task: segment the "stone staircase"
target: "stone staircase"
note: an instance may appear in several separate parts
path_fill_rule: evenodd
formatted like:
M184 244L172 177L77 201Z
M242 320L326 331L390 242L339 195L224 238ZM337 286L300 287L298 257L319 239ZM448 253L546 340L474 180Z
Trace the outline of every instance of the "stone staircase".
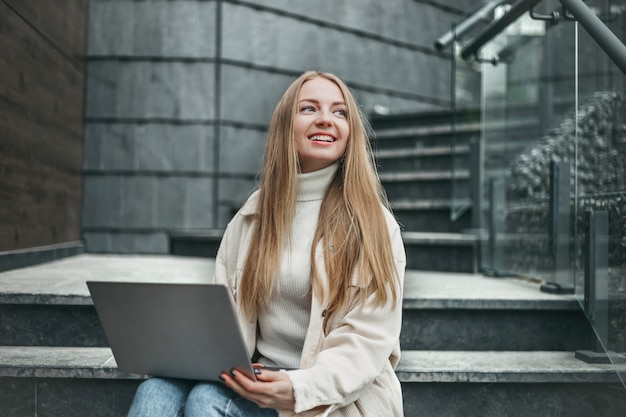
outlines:
M406 276L402 338L403 356L397 371L403 386L406 416L623 416L626 409L626 393L611 366L586 364L575 359L572 350L589 345L589 329L574 297L541 293L536 283L514 279L495 279L467 273L432 272L409 270ZM107 280L209 282L213 259L175 256L92 255L85 254L45 264L0 273L0 415L13 417L32 416L124 416L142 376L125 374L118 370L99 323L85 284L85 280Z
M376 135L372 143L381 180L394 213L403 228L403 236L407 252L407 267L411 269L435 271L464 272L477 272L476 262L478 245L475 235L463 232L471 228L471 210L466 210L456 221L451 221L451 195L469 205L469 143L480 135L479 118L475 112L466 112L458 116L456 126L452 128L452 118L449 112L440 111L417 114L402 114L390 116L371 116L371 123Z

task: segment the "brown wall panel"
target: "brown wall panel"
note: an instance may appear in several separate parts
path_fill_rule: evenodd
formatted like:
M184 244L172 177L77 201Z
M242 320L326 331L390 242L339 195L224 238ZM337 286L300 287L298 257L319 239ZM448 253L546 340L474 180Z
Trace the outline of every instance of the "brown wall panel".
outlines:
M63 50L74 58L82 60L85 54L85 38L87 19L88 0L65 0L61 1L31 0L10 0L9 4L21 15Z
M29 0L16 5L17 12L0 2L0 110L0 251L29 248L80 240L80 220L82 181L81 174L82 162L84 80L84 60L86 1L52 2Z

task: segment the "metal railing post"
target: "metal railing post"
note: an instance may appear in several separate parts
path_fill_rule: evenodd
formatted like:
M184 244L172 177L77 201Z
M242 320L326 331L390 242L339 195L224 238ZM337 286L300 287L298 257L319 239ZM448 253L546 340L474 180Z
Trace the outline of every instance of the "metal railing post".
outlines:
M574 294L574 283L570 264L570 163L566 161L557 162L553 160L550 164L550 193L549 216L549 248L554 264L553 281L544 283L540 288L542 292L565 294Z
M488 247L490 259L490 266L484 270L485 275L499 276L504 274L503 266L504 246L500 239L503 235L505 230L506 208L506 200L505 185L503 179L491 179L489 183L489 202Z
M608 211L604 210L596 211L590 210L585 213L586 227L584 255L584 291L584 311L595 332L596 339L595 346L590 350L579 350L575 352L575 357L588 363L623 363L626 359L621 356L609 351L605 351L606 344L603 348L602 342L608 343L609 296L608 254L609 250L609 218Z
M482 205L483 192L482 183L482 173L481 169L482 165L481 150L481 143L480 139L476 138L471 141L470 146L469 160L470 162L470 193L472 212L472 229L477 230L481 227Z

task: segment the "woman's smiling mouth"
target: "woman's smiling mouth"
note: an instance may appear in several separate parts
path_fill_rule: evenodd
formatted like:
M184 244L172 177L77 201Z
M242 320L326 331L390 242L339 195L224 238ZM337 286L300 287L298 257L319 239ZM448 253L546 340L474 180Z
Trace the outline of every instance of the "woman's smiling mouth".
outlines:
M312 141L323 142L333 142L337 139L336 138L330 135L324 134L315 134L311 136L308 139Z

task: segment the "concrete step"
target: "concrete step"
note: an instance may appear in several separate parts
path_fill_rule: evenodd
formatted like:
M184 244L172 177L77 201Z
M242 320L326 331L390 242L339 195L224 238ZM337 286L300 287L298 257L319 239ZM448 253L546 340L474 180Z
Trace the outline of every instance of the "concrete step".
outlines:
M409 231L448 233L461 233L471 228L471 210L465 210L460 217L453 221L450 218L452 200L448 199L403 199L391 201L390 202L394 215L404 230ZM465 200L457 203L463 206L469 206L469 200Z
M177 255L197 257L207 257L214 258L217 254L224 231L223 229L196 229L194 230L179 230L170 232L169 236L170 252L173 255Z
M468 416L554 416L589 417L593 416L614 417L623 416L626 409L626 389L620 384L614 366L589 364L576 360L572 352L471 352L449 351L404 351L396 372L402 384L406 416ZM0 347L0 411L2 415L18 417L25 416L125 416L137 386L146 377L119 372L109 348ZM626 372L626 367L617 364L619 372Z
M384 115L373 115L371 119L372 126L376 134L374 143L377 148L382 149L386 148L431 146L438 143L442 145L465 144L480 137L481 121L480 111L472 110L461 110L453 114L446 110L430 111L415 113Z
M571 350L588 348L590 331L574 296L549 294L539 291L539 283L510 278L491 278L472 273L458 273L409 270L405 272L404 315L401 345L406 349L451 350ZM117 280L155 282L210 282L212 278L213 259L169 256L82 255L46 264L0 273L0 346L53 346L104 347L108 345L85 284L85 280ZM428 234L421 239L429 240Z
M439 146L419 148L397 149L392 149L380 150L375 153L379 173L400 171L404 172L452 170L453 163L455 169L467 170L469 166L469 146L465 145L458 145L453 148L450 146Z
M562 416L575 417L614 417L626 415L626 391L619 381L614 369L609 365L590 365L576 360L572 352L459 352L405 351L396 373L402 382L406 416L467 417L481 416L532 417ZM623 374L625 368L620 364L618 370Z
M449 199L452 195L453 181L455 184L455 196L458 198L469 198L469 172L465 170L458 170L453 173L449 169L440 171L386 172L379 174L380 179L389 200L410 199Z
M539 282L514 278L493 278L475 274L408 270L405 277L405 293L401 345L403 349L413 350L520 351L572 351L591 348L593 332L574 295L558 295L541 292Z
M405 231L403 235L407 256L407 268L413 269L458 272L477 272L476 257L478 240L475 235L457 233L419 232ZM215 257L218 249L222 231L210 230L189 231L188 238L185 232L178 232L176 245L171 246L173 255L204 257ZM407 210L407 223L414 222L428 223L428 218L413 218L411 210ZM441 227L440 231L452 226L449 220L440 212L441 225L431 227ZM470 224L469 213L464 220L465 224Z
M371 143L376 152L385 149L398 149L421 148L435 146L465 145L480 137L480 123L475 123L459 124L453 129L449 123L440 125L399 127L380 129L375 128L376 132L376 136Z
M461 272L467 272L472 273L477 271L477 262L478 238L474 235L467 234L445 233L412 232L408 231L402 233L407 259L407 268L415 270Z
M85 282L89 280L105 280L159 282L167 281L182 282L212 282L213 260L189 257L137 255L101 255L85 254L39 265L0 273L0 345L65 346L108 346Z
M458 109L453 119L453 114L448 110L434 110L418 112L404 113L397 113L385 115L379 114L373 114L369 116L369 120L376 131L380 130L384 131L392 128L422 126L450 125L454 121L459 124L478 123L481 121L481 113L479 109Z

